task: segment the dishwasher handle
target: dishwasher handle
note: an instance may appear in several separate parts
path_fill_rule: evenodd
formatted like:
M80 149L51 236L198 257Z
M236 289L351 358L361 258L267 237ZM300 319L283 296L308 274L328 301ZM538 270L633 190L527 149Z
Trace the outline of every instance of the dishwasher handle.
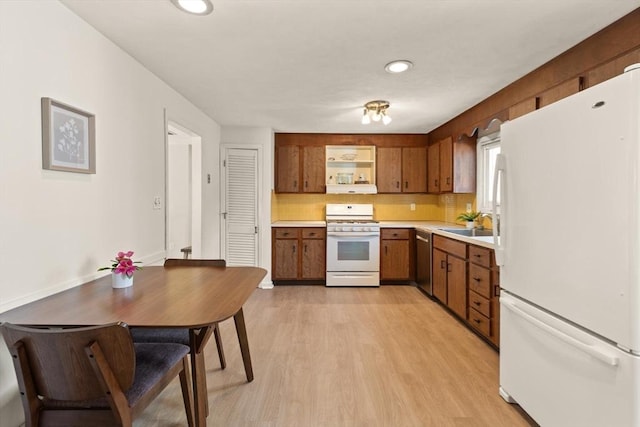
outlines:
M427 238L425 238L421 236L416 236L416 239L422 241L426 243L430 243L429 239Z

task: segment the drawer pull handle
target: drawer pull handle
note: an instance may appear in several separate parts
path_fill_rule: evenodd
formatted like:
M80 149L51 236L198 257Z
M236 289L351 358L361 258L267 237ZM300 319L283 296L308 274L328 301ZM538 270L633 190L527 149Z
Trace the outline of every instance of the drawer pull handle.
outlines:
M475 257L480 258L483 256L480 254L474 254Z
M481 278L473 277L473 280L477 282L480 282L481 280Z
M478 301L473 301L473 302L476 306L480 306L482 304Z
M290 233L286 232L282 234L285 236L288 236L289 234Z
M440 268L443 269L445 268L445 261L443 260L441 260L440 264Z
M480 324L482 322L478 319L473 319L473 320L476 324Z

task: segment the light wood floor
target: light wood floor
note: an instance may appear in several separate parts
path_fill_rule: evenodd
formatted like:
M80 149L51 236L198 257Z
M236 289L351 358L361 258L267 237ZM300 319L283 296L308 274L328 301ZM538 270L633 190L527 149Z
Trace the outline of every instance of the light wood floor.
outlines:
M510 427L535 425L517 406L507 404L498 396L498 354L437 304L411 286L385 286L378 288L327 288L323 286L280 286L270 290L257 289L244 308L255 376L253 383L247 384L232 319L222 323L221 328L227 359L227 369L221 371L213 339L208 344L206 359L210 412L207 426L305 427L370 426L438 426L506 426ZM174 381L136 422L135 427L163 426L182 426L186 424L178 382Z

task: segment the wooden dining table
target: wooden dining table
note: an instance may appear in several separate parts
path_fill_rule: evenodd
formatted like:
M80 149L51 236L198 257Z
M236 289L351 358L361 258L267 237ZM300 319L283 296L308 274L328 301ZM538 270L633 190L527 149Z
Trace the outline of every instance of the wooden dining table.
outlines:
M75 326L96 325L122 321L133 327L189 328L191 352L195 356L192 371L196 426L206 426L207 396L203 349L210 337L216 324L231 317L234 318L246 375L249 382L254 379L242 307L267 273L260 267L209 267L177 266L173 267L147 266L135 273L133 287L112 289L110 276L106 276L35 301L0 314L0 322L39 326Z

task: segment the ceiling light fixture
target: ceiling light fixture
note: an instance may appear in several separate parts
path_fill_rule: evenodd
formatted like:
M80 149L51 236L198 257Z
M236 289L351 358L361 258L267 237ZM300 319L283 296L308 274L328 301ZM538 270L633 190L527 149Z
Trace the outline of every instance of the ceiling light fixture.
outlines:
M205 15L210 14L213 10L213 6L210 0L171 0L172 3L181 10L188 13L199 15Z
M408 70L408 69L412 68L413 64L411 61L405 60L397 60L389 63L385 65L385 71L389 73L401 73Z
M370 124L372 121L377 122L382 121L384 125L388 125L392 120L387 114L387 110L390 106L389 101L379 100L367 102L364 106L364 110L362 120L362 124Z

